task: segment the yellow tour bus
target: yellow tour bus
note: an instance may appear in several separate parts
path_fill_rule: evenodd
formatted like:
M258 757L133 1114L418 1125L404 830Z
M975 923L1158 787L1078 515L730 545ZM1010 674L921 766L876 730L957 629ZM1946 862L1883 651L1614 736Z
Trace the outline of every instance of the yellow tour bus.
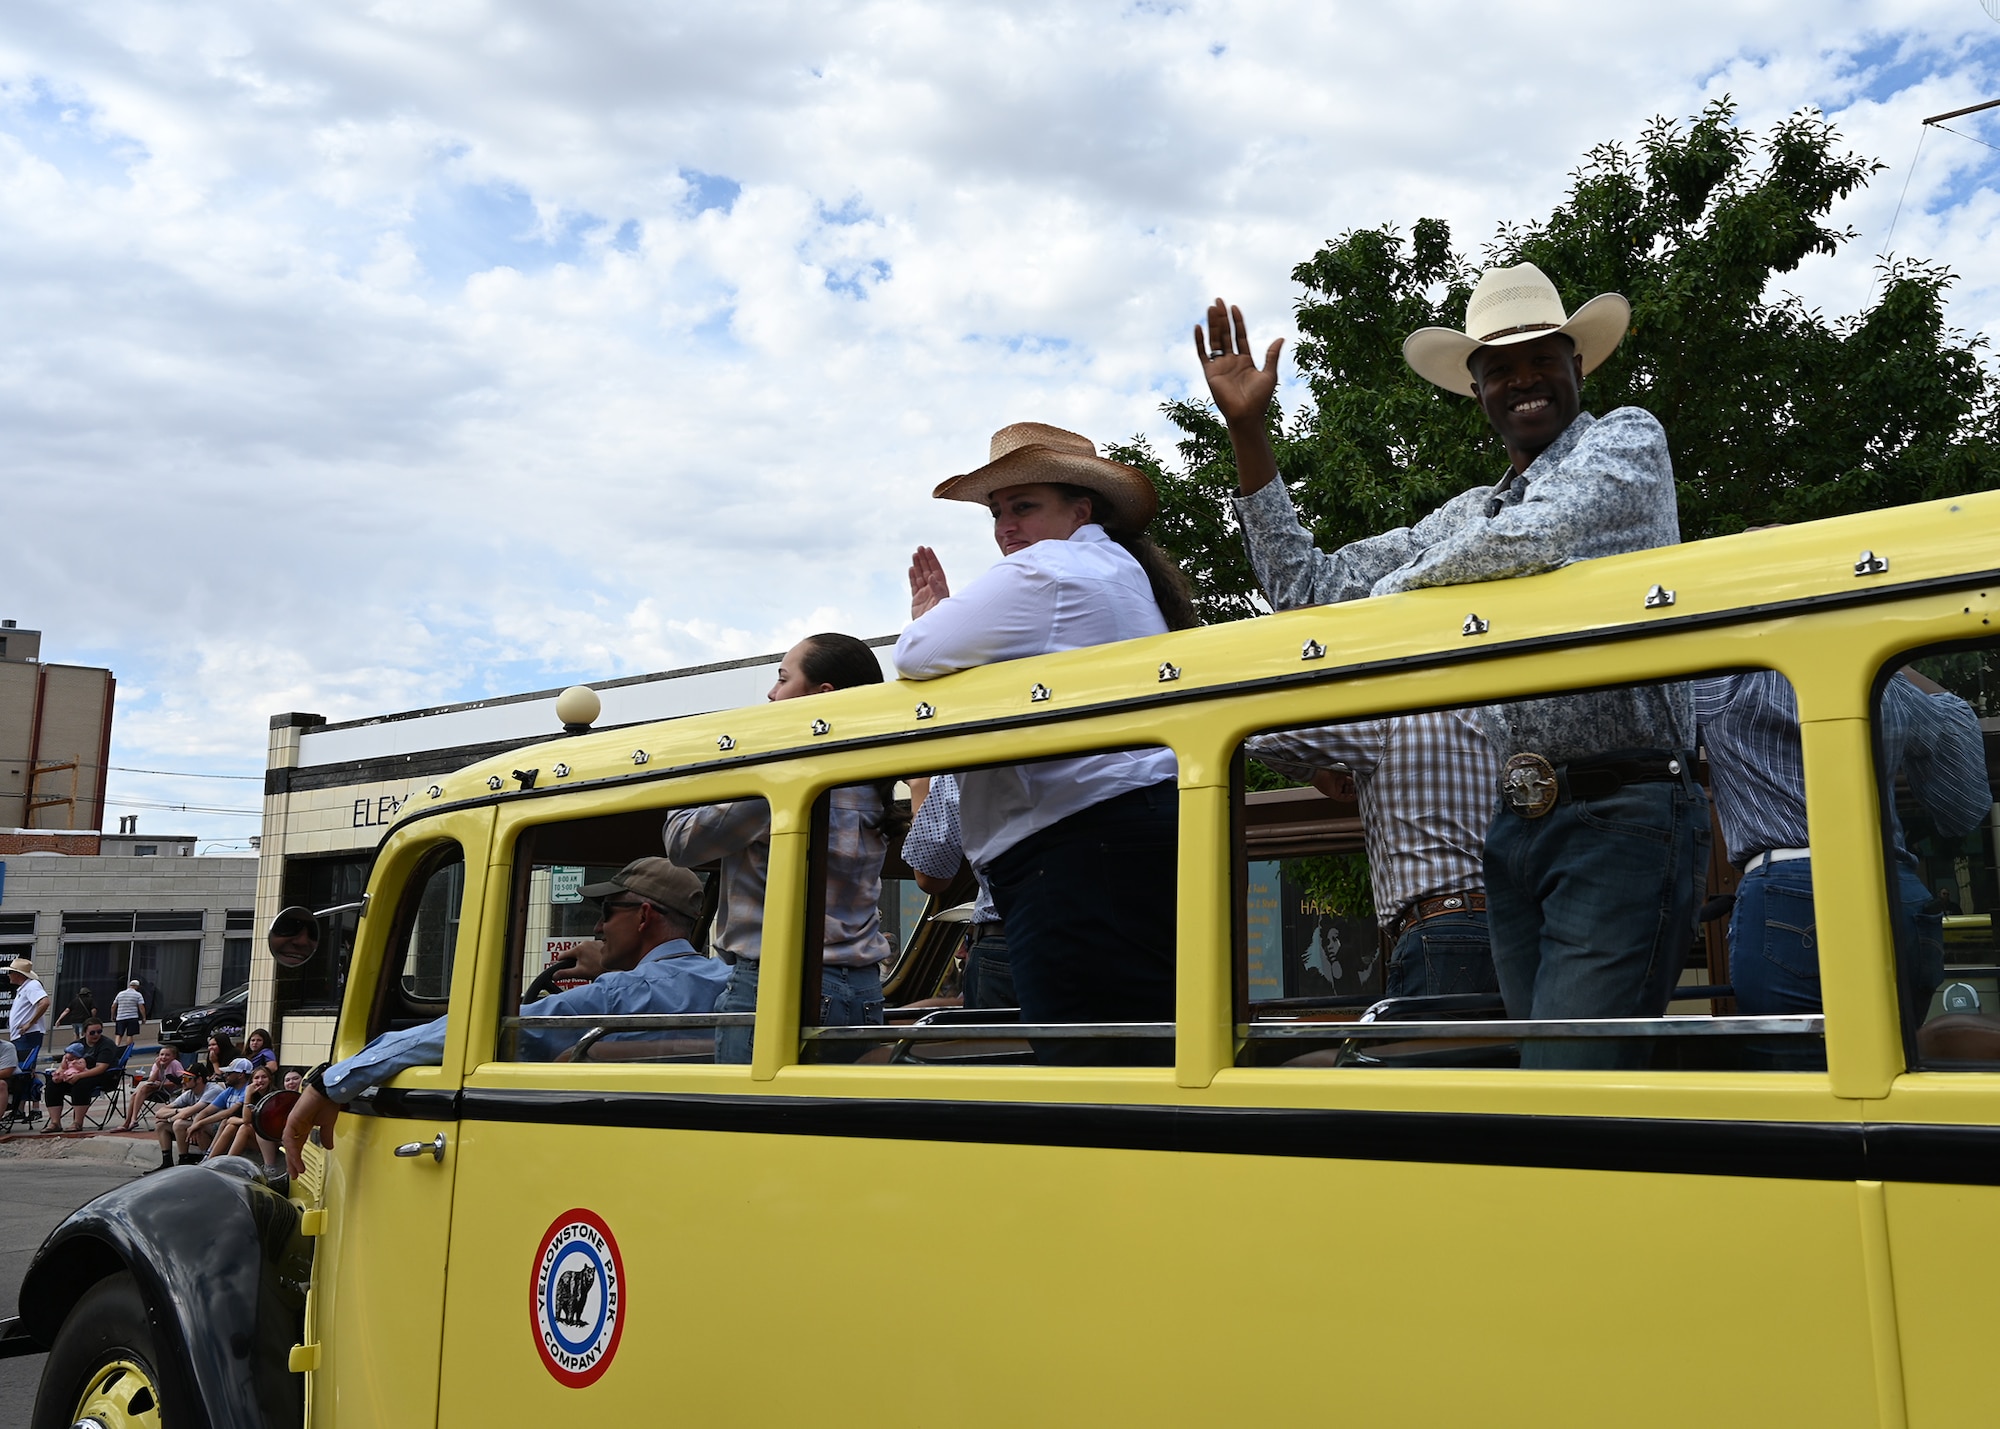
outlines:
M1976 829L1933 827L1902 771L1883 767L1883 690L1914 669L1973 706L1990 757L2000 715L2000 492L1590 561L1536 577L1432 589L675 721L569 735L439 779L409 804L374 862L335 1041L345 1058L386 1030L448 1014L443 1058L359 1099L291 1185L227 1160L152 1175L83 1207L38 1252L0 1345L48 1354L35 1424L407 1426L635 1422L768 1425L1360 1423L1961 1425L2000 1418L1990 1354L2000 1323L2000 988L1992 811ZM1795 697L1802 742L1821 1008L1750 1018L1693 944L1678 998L1661 1018L1514 1021L1494 998L1388 999L1347 970L1309 985L1258 973L1251 902L1278 801L1254 793L1246 740L1275 731L1752 671L1775 671ZM1171 752L1178 786L1177 955L1173 1022L1025 1026L1007 1010L940 1007L939 908L902 951L883 1025L823 1025L819 992L830 799L843 787L1140 748ZM523 1001L566 890L660 849L668 813L730 801L762 801L771 833L756 1011L562 1019ZM1899 931L1897 863L1916 864L1948 920L1941 978L1900 966L1940 952ZM1617 1070L1522 1070L1524 1044L1617 1039ZM1074 1037L1099 1046L1091 1065L1051 1065L1038 1049ZM748 1064L715 1062L717 1028L754 1031ZM566 1060L527 1060L524 1032L565 1037Z

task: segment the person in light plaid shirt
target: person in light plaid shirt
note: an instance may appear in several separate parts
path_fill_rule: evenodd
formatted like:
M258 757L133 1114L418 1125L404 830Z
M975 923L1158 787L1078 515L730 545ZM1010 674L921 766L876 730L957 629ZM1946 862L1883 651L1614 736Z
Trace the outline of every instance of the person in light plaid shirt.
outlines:
M879 966L893 951L880 923L879 904L891 813L883 790L873 785L832 790L827 852L820 1025L880 1025L884 1019ZM770 852L769 805L757 798L675 811L664 820L665 856L686 868L720 862L721 894L711 934L711 948L734 963L716 1012L755 1012L759 982L762 926ZM830 633L807 637L784 656L769 700L800 698L883 679L874 651L852 636ZM718 1030L716 1061L743 1063L752 1060L752 1029L727 1027Z
M1357 788L1377 921L1391 943L1386 992L1391 997L1497 992L1485 912L1483 844L1493 810L1499 763L1473 712L1435 711L1252 737L1245 752L1287 778L1311 779L1322 770L1350 770Z

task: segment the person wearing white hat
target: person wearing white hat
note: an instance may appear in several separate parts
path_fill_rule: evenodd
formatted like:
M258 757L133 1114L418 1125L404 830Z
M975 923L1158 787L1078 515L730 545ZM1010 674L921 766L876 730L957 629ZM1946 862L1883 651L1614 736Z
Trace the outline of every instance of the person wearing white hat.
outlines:
M9 1008L8 1038L13 1043L19 1063L26 1066L39 1048L51 1025L52 1000L45 986L38 979L33 963L27 958L17 957L9 964L8 975L13 991L13 998Z
M1498 482L1461 493L1415 524L1320 553L1279 481L1265 423L1282 342L1271 343L1261 368L1250 354L1244 316L1218 299L1194 333L1205 376L1230 432L1241 484L1235 507L1258 580L1275 610L1532 574L1576 561L1679 543L1676 495L1665 433L1651 413L1625 406L1599 419L1582 408L1581 383L1616 348L1630 325L1630 306L1620 294L1599 294L1570 315L1551 281L1530 263L1484 271L1468 299L1465 331L1426 327L1405 340L1404 359L1426 381L1475 399L1502 442L1511 469ZM1693 779L1694 714L1686 685L1663 684L1489 706L1481 721L1503 764L1498 811L1487 831L1484 858L1488 921L1500 989L1512 1018L1649 1017L1663 1012L1692 940L1705 889L1710 831L1707 797ZM1526 1044L1523 1066L1621 1067L1651 1055L1645 1042L1609 1039Z
M1175 1008L1176 764L1170 751L1143 749L961 773L959 780L961 836L965 854L991 891L999 920L1006 926L1014 989L1024 1023L1172 1021ZM989 663L1163 633L1197 623L1184 580L1169 558L1142 533L1159 507L1152 481L1138 469L1099 457L1089 438L1041 423L1015 423L992 436L987 464L937 485L932 495L986 506L1002 559L954 595L933 552L919 547L911 564L912 618L895 647L895 666L903 678L921 680ZM1043 1062L1171 1062L1172 1043L1040 1039L1034 1049Z

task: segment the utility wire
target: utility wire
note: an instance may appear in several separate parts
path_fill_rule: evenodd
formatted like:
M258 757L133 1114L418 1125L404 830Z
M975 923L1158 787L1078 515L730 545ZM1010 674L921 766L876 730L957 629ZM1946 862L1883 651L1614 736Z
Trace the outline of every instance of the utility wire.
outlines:
M124 766L99 766L92 762L78 760L78 769L83 770L103 769L116 772L127 772L145 775L215 780L263 782L264 775L236 775L147 769ZM4 762L25 764L29 761L24 755ZM63 762L45 758L37 762L45 764Z
M107 798L104 803L111 806L163 811L251 817L262 817L262 810L179 804L137 800Z
M1989 142L1940 123L1933 126L1986 147L2000 153L2000 145L1994 145Z
M1883 247L1885 256L1890 250L1897 222L1905 199L1930 126L1927 122L1920 130L1919 141L1910 166L1906 171L1906 179L1893 215Z

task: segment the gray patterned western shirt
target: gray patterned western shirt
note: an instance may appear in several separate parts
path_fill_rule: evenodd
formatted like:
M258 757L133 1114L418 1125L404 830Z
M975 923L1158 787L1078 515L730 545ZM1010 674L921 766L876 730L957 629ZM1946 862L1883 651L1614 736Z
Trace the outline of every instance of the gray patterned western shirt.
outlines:
M1415 524L1347 544L1331 555L1316 550L1281 480L1233 502L1257 578L1274 609L1285 610L1441 585L1470 583L1538 573L1591 558L1676 544L1680 541L1674 485L1664 430L1650 413L1626 406L1599 420L1584 411L1527 469L1495 485L1468 489ZM1622 750L1691 750L1695 737L1687 686L1664 684L1490 706L1482 711L1484 727L1500 757L1535 751L1556 764Z

